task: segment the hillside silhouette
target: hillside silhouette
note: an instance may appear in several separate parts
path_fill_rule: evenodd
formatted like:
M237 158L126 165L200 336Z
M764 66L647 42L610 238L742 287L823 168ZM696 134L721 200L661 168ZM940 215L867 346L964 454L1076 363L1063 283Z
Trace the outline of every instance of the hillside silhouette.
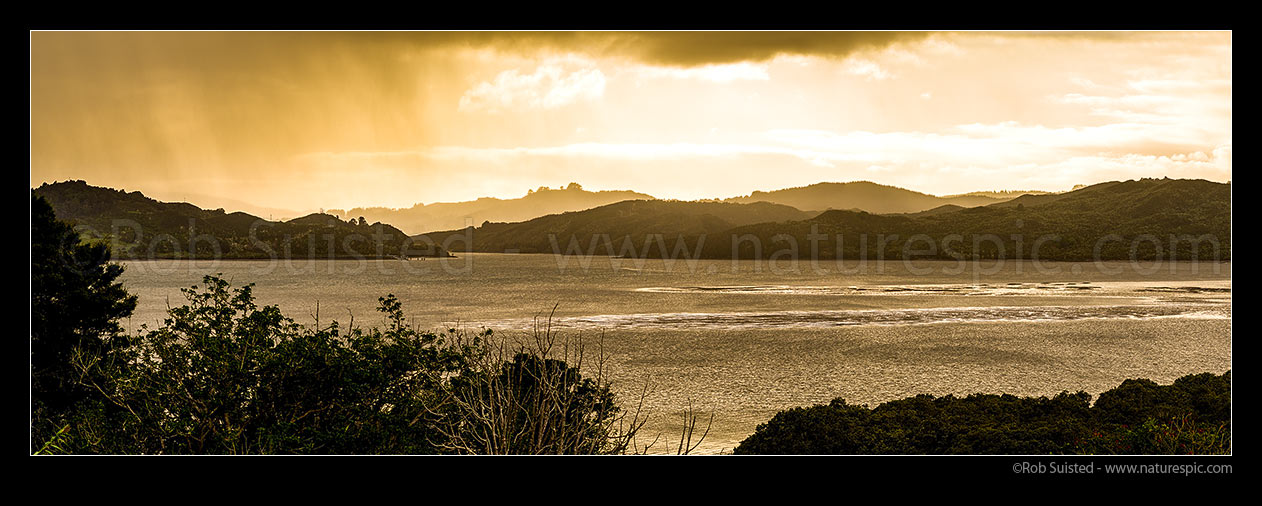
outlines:
M974 208L946 204L914 214L880 214L849 210L831 210L816 214L772 203L632 201L514 223L488 223L471 230L472 243L458 248L484 252L539 252L660 257L678 255L680 250L706 258L765 258L795 248L798 258L902 258L905 246L919 258L958 259L1003 258L1030 258L1036 240L1040 260L1094 260L1098 249L1099 259L1169 259L1172 252L1177 260L1230 260L1230 184L1196 180L1145 179L1097 184L1062 194L1024 195L1012 200ZM464 229L425 235L440 244L452 235L465 233ZM659 234L663 246L655 246Z
M786 205L807 211L823 211L833 209L860 210L875 214L917 213L946 205L956 205L962 207L973 207L993 204L1019 196L1016 194L1001 194L993 192L983 192L947 197L939 197L901 188L864 181L842 183L826 182L800 187L765 192L758 190L747 196L730 198L724 201L738 203L767 202Z
M463 228L470 223L477 224L484 221L505 222L519 222L546 215L588 209L626 200L654 199L649 195L632 191L586 191L578 183L570 183L566 188L552 189L544 187L530 191L523 197L515 199L503 199L486 197L471 201L448 203L417 204L410 208L397 209L380 207L355 208L344 211L333 208L329 213L348 218L364 217L368 220L389 223L413 235L431 231Z
M485 223L471 230L472 244L450 239L453 252L465 248L470 251L491 252L547 253L569 249L573 238L578 248L573 253L604 255L638 254L623 249L627 239L637 250L647 244L657 248L656 236L660 235L669 252L679 238L713 233L748 224L800 220L808 218L811 214L788 206L763 202L748 204L651 200L634 200L620 202L587 210L550 215L518 223ZM467 229L424 234L439 245L448 242L450 237L463 237Z
M316 213L286 221L270 221L242 212L227 213L222 209L206 210L187 203L160 202L137 191L130 192L91 186L82 180L43 184L32 192L47 199L59 218L73 224L86 241L111 241L114 257L124 259L196 258L262 259L267 258L392 258L406 253L410 256L430 256L441 252L416 250L402 231L390 225L356 220L344 221L332 215Z
M840 242L844 258L854 258L864 251L871 257L879 252L887 258L900 258L908 240L914 236L927 237L939 246L936 251L918 254L920 258L1030 258L1034 240L1045 239L1039 244L1038 258L1049 260L1094 260L1098 246L1100 259L1168 259L1172 249L1177 260L1230 260L1231 183L1216 183L1203 180L1144 179L1096 184L1063 194L1029 195L983 207L939 210L910 215L877 215L861 212L832 210L807 220L786 224L757 224L731 229L724 234L756 236L764 247L761 253L748 245L738 252L739 258L767 257L789 242L772 240L777 234L792 237L804 255L810 253L810 233L821 234L828 238L817 243L819 258L836 258ZM718 249L719 245L706 245L704 256L729 257L733 254L729 243L727 250ZM929 244L920 238L910 249L923 252ZM877 243L878 235L890 239L883 247ZM944 242L948 235L959 235L961 240ZM861 244L861 235L869 235L867 245ZM1176 237L1172 248L1170 236Z

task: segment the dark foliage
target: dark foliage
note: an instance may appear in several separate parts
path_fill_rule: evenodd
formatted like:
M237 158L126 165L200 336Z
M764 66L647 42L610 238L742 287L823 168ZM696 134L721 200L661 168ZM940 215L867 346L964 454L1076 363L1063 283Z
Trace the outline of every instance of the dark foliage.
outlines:
M461 369L460 348L444 346L443 337L407 328L397 299L383 298L381 309L389 318L385 330L340 329L336 324L320 329L306 329L283 316L275 306L256 307L249 286L231 290L223 279L207 276L204 290L185 289L188 304L172 309L164 326L140 337L101 368L107 381L99 386L107 400L123 408L132 418L122 417L123 424L132 427L120 447L86 445L85 451L196 454L291 453L432 453L424 402L436 392L441 376Z
M1178 379L1171 385L1163 386L1146 379L1131 379L1100 395L1093 408L1096 417L1102 422L1116 424L1136 424L1148 419L1167 420L1190 412L1196 414L1198 421L1206 423L1229 423L1231 418L1230 405L1231 375L1229 371L1221 376L1208 373L1186 376Z
M137 298L128 294L116 280L123 270L119 265L109 263L110 253L107 247L99 244L81 243L79 235L67 224L57 220L51 207L43 198L33 195L31 203L31 384L32 412L41 421L31 427L37 436L48 436L58 430L67 411L92 393L81 383L80 372L72 365L78 361L104 356L113 348L125 344L125 340L116 336L120 331L118 320L132 314Z
M1220 376L1208 373L1186 376L1165 387L1146 380L1128 380L1101 395L1094 406L1088 393L1062 393L1052 398L978 394L965 397L923 395L884 403L873 409L850 405L840 398L827 405L781 411L735 449L736 454L1036 454L1099 453L1221 453L1230 452L1230 371Z
M562 360L541 357L540 353L518 352L510 362L499 361L498 371L493 367L474 367L452 380L448 408L457 424L449 424L441 430L447 433L446 446L454 452L480 454L590 454L621 453L627 450L627 434L612 429L611 422L617 422L620 411L613 394L600 378L584 378L578 369Z

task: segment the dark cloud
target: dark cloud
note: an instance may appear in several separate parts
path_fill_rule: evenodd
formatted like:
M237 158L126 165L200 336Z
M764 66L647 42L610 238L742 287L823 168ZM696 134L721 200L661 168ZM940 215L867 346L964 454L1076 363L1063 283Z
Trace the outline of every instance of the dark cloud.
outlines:
M846 31L842 32L350 32L340 33L306 32L205 34L198 36L251 42L264 46L288 46L306 51L356 47L379 50L402 46L422 49L465 48L492 48L504 52L530 55L541 51L572 52L604 57L620 57L656 65L689 66L766 60L781 54L792 54L843 57L860 50L877 49L898 43L919 41L929 36L932 32L868 32Z
M626 57L646 63L675 66L689 66L766 60L781 54L808 55L841 58L857 51L879 49L896 44L917 42L941 32L915 31L910 32L890 31L710 31L696 32L680 31L676 32L368 32L344 34L348 40L367 42L400 42L433 47L492 47L501 51L529 54L542 50L585 53L597 56ZM1110 41L1120 42L1161 38L1166 32L1157 31L990 31L948 32L954 36L984 36L988 37Z
M471 47L490 47L507 52L529 53L544 50L584 53L604 57L622 57L650 64L673 66L690 66L766 60L781 54L811 55L829 57L843 57L860 50L877 49L894 44L921 40L929 36L930 32L855 32L484 32L394 33L365 35L364 39L385 40L403 40L422 45L459 45Z
M648 63L683 66L767 60L781 54L810 55L828 57L844 57L856 51L882 48L896 43L918 41L928 36L928 32L672 32L621 34L612 36L612 52L627 55Z
M79 74L97 67L109 72L129 71L129 67L195 68L206 72L233 69L248 72L283 70L293 65L346 56L362 60L392 60L400 49L437 50L460 48L492 48L501 52L529 55L541 52L574 52L600 57L620 57L651 64L675 66L697 66L709 64L767 60L783 53L842 58L856 51L881 48L893 44L918 41L930 36L930 32L882 32L72 32L35 32L32 36L32 62L42 71L56 71L49 66L74 56L73 72Z
M1166 32L1120 31L1102 31L1036 30L1034 31L999 31L959 32L965 34L1006 37L1078 40L1117 41L1128 41L1140 39L1159 37Z

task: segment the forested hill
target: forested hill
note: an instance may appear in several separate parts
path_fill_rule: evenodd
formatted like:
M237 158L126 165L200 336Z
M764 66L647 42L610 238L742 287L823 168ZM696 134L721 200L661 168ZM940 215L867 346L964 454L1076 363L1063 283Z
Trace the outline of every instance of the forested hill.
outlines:
M452 251L543 253L564 252L579 254L639 256L641 251L624 251L624 245L639 248L646 244L658 249L657 235L667 244L673 244L678 238L719 233L738 226L756 223L784 222L809 218L812 214L787 206L762 202L751 204L654 200L634 200L620 202L586 210L545 216L519 223L484 223L476 228L429 233L424 236L438 244L447 243Z
M162 202L147 197L137 191L132 192L92 186L83 181L69 181L43 185L33 190L34 195L45 198L51 205L59 219L72 223L84 239L110 241L115 259L197 258L257 259L278 258L365 258L396 257L405 252L412 256L424 256L441 253L412 247L407 235L398 229L386 224L341 220L329 214L313 214L287 221L270 221L242 212L226 213L223 209L205 210L191 204Z
M1144 179L1097 184L1062 194L1026 195L994 205L915 215L881 216L849 211L828 211L808 220L787 224L757 224L735 228L727 234L758 238L745 241L736 249L740 258L767 257L795 242L803 255L810 255L810 234L815 234L818 258L835 258L840 242L844 258L853 258L864 250L871 256L879 251L887 258L903 258L905 248L920 258L1031 258L1036 242L1038 258L1050 260L1092 260L1096 258L1118 260L1131 259L1169 259L1173 250L1175 259L1230 260L1231 237L1231 184L1197 180ZM709 257L732 257L732 242L721 244L707 244L702 255ZM863 235L867 237L867 245L861 244ZM753 244L763 245L760 253Z
M1153 259L1202 260L1230 260L1231 236L1231 184L1196 180L1146 179L1098 184L1062 194L1029 195L983 207L965 208L942 207L918 214L881 215L858 211L831 210L814 215L786 206L766 203L740 204L730 203L642 201L623 202L586 211L549 216L520 223L486 223L471 231L472 246L452 241L452 250L534 252L660 257L751 258L854 258L866 254L868 258L931 258L946 259L1031 258L1035 252L1043 260L1100 260ZM426 234L438 244L464 230Z
M726 199L727 202L743 203L766 202L781 204L808 211L843 210L860 210L877 214L914 213L925 211L946 205L954 205L962 207L974 207L998 203L1018 196L1010 194L1000 198L999 193L969 194L946 197L939 197L901 188L864 181L842 183L828 182L767 192L757 191L748 196Z

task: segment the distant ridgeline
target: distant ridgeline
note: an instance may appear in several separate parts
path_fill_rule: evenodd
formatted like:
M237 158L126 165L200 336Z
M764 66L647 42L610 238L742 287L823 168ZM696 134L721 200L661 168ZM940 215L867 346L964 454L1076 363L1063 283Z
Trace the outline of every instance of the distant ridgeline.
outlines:
M50 203L58 218L73 224L85 240L101 240L111 243L113 256L120 259L222 258L227 259L312 258L393 258L401 256L448 256L447 252L435 247L413 241L403 232L389 225L355 220L343 221L329 214L313 214L287 221L270 221L242 212L226 213L223 209L205 210L191 204L159 202L140 193L91 186L82 181L70 181L43 185L32 191Z
M552 253L639 256L645 240L654 253L664 245L674 245L677 237L693 237L757 223L773 223L807 219L811 214L789 206L764 202L745 204L721 202L691 202L660 200L629 200L586 210L545 216L518 223L499 223L485 222L478 228L431 233L424 236L455 251L463 249L485 252ZM657 235L664 237L664 241L655 241ZM688 245L695 244L695 240L687 240ZM623 238L633 238L627 243Z
M827 182L767 192L757 191L748 196L729 198L724 201L736 203L770 202L786 205L816 214L828 210L860 210L875 214L914 213L948 205L963 207L974 207L988 205L1012 199L1021 195L998 192L982 192L942 197L916 192L911 190L864 181L845 182Z
M378 207L356 208L346 211L331 209L329 213L350 218L365 216L370 221L388 222L412 234L458 228L468 224L486 221L520 222L544 215L588 209L627 200L640 199L652 199L652 196L631 191L586 191L578 183L570 183L567 187L560 189L541 188L528 192L524 197L515 199L481 198L473 201L446 203L417 204L409 208L395 209Z
M980 207L961 207L953 203L911 214L872 214L862 211L836 210L853 208L846 201L835 202L830 211L811 214L783 204L718 202L626 201L586 210L546 216L519 223L483 223L480 227L425 234L426 239L458 251L581 254L645 258L776 259L1028 259L1076 261L1116 260L1230 260L1230 184L1196 180L1144 179L1102 183L1059 194L1030 194Z

